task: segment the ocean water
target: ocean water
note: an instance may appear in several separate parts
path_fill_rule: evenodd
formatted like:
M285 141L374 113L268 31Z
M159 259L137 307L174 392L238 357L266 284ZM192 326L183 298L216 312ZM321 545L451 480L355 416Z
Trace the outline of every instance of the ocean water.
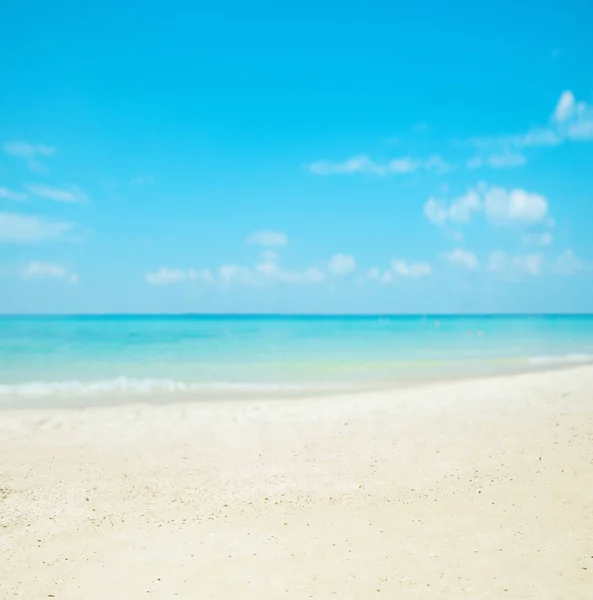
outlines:
M0 404L43 405L70 398L92 403L142 396L163 400L182 394L197 396L277 393L404 383L434 379L511 372L593 361L593 316L209 316L186 315L180 316L84 316L48 317L0 316Z

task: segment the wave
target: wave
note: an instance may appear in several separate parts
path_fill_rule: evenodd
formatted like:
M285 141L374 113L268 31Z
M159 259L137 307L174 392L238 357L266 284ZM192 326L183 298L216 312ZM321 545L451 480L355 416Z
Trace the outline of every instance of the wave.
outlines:
M543 365L566 364L572 364L593 362L593 354L579 353L574 354L556 355L546 355L529 357L528 362L533 365Z
M45 382L41 381L24 383L8 384L0 384L0 396L16 396L39 397L59 395L73 395L120 394L168 394L217 392L266 393L314 390L330 386L317 385L313 386L270 383L199 382L187 382L170 379L138 379L123 377L113 379L98 381L85 382L76 380Z

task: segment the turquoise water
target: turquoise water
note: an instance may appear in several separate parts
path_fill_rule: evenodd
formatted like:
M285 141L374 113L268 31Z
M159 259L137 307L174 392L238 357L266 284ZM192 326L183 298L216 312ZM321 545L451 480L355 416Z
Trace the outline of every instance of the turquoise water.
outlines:
M0 398L44 398L63 395L152 394L236 390L256 391L377 384L528 369L593 360L593 316L445 316L291 317L239 316L112 316L16 317L0 316Z

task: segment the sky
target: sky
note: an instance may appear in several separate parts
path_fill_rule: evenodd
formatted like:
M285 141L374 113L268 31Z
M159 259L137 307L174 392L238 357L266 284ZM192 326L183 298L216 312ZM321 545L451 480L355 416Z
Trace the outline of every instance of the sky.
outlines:
M175 0L133 3L26 0L5 5L0 30L0 313L176 313L180 312L283 313L394 313L593 312L593 4L588 0L476 3L465 0L410 2L304 0L291 4L270 1L199 3Z

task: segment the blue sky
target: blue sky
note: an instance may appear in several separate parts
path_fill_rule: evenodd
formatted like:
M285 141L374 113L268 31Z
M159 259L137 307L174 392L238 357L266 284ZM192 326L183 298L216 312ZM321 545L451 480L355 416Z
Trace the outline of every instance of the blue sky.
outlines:
M593 312L593 5L585 0L483 4L467 2L298 2L143 3L142 7L108 1L91 6L61 1L13 3L4 8L0 41L0 312Z

